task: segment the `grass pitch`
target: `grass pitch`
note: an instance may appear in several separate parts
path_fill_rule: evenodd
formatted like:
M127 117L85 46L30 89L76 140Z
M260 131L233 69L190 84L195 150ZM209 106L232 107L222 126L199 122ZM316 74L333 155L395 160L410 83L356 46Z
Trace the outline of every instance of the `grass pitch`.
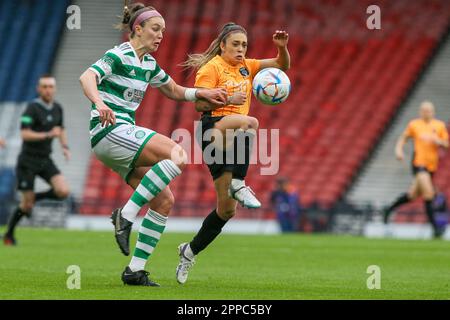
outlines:
M119 277L130 259L121 254L115 243L112 232L75 231L19 228L17 232L19 247L0 246L0 299L175 299L180 300L211 299L413 299L450 299L450 242L436 240L428 241L376 240L359 237L324 235L289 235L265 236L222 235L207 249L197 257L197 263L192 270L186 285L179 285L175 279L175 270L178 260L176 249L179 243L190 240L193 234L164 234L158 246L147 265L147 270L151 271L151 277L163 286L158 288L124 286ZM69 290L65 284L69 276L66 272L69 265L78 265L81 269L81 290ZM366 272L369 265L378 265L381 270L381 289L369 290L366 283L369 276ZM133 233L132 243L137 239Z

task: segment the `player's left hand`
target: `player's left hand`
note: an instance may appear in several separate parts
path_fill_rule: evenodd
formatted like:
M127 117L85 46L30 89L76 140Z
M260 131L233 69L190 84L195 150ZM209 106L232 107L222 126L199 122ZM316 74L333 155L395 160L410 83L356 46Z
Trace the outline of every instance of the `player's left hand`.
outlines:
M286 31L282 30L277 30L273 35L273 40L274 44L278 47L286 47L288 43L289 37L288 33Z
M71 154L69 150L65 148L63 148L63 154L65 158L65 159L67 162L70 161L71 157Z

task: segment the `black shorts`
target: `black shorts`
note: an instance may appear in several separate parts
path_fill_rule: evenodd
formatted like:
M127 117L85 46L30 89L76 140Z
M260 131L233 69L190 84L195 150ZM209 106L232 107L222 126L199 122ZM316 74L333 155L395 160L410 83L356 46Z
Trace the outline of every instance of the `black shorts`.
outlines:
M433 178L434 172L429 171L426 167L422 166L418 166L412 165L412 172L414 177L417 173L422 172L428 172L430 174L431 178Z
M197 140L201 146L203 153L207 146L211 144L211 141L205 141L203 138L204 133L208 130L214 128L215 123L221 120L225 116L214 117L209 114L204 113L201 118L201 136L199 131L197 134ZM225 151L220 151L225 154L223 154L224 163L214 163L216 162L210 164L206 163L210 172L210 173L214 181L218 178L225 172L233 172L234 164L226 164L226 158ZM211 156L215 157L216 148L211 152Z
M45 180L49 184L52 177L56 175L60 174L60 170L56 166L53 161L49 158L33 157L21 154L18 158L18 161L16 169L17 179L17 184L18 190L25 191L34 191L34 185L35 177L38 176Z

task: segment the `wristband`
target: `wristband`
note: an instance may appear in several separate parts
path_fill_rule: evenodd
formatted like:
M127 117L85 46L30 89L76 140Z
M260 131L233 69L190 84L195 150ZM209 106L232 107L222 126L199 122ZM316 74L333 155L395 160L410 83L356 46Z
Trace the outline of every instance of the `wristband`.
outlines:
M187 88L185 91L185 99L186 101L190 101L194 102L198 100L198 97L197 99L196 94L198 89L191 88Z

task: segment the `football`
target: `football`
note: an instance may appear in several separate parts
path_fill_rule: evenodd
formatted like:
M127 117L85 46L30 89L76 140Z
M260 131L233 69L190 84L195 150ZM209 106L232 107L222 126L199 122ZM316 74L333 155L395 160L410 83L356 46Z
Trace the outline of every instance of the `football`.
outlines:
M253 92L256 98L262 103L268 105L275 105L279 104L283 102L288 98L291 88L290 80L286 74L282 70L275 68L267 68L258 72L253 81Z

